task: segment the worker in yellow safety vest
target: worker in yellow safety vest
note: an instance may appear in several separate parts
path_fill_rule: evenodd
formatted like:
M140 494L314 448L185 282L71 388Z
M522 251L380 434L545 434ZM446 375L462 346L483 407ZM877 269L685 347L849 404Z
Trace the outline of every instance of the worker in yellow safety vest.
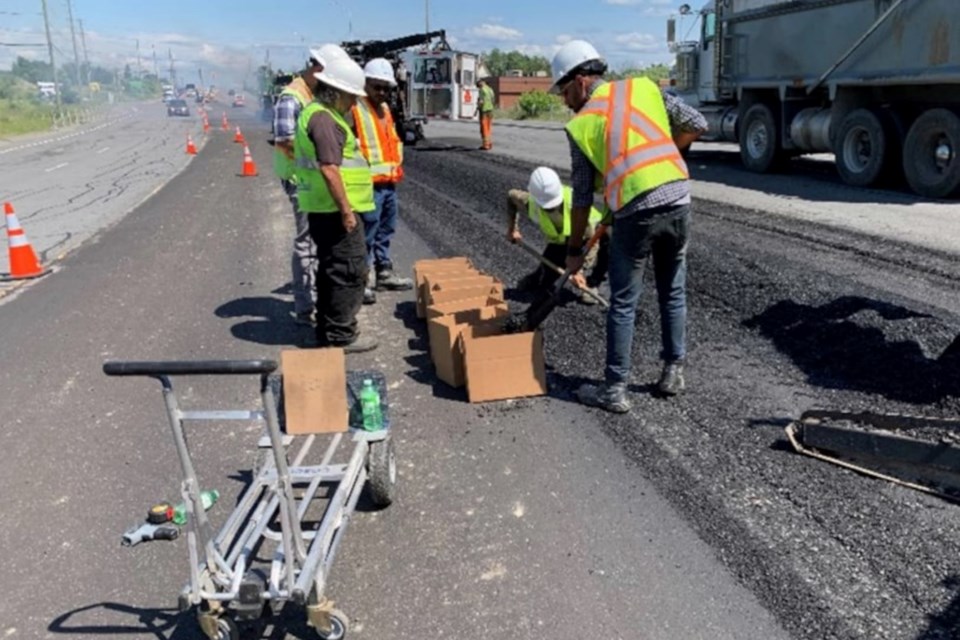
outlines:
M283 89L274 106L273 134L274 150L274 171L291 204L295 222L295 235L293 243L291 262L294 303L294 317L297 324L314 325L315 293L316 249L310 235L306 216L298 208L294 171L294 142L297 120L304 107L314 99L314 90L318 82L314 75L324 69L322 64L323 52L319 49L311 49L308 61L302 73Z
M477 83L479 91L478 102L478 112L482 142L480 150L492 150L492 129L493 113L495 106L495 95L493 90L489 85L486 79L480 78Z
M364 293L364 302L370 304L376 301L374 290L403 291L412 289L412 279L400 277L395 273L389 250L392 238L395 234L399 207L396 187L403 177L403 145L398 135L387 99L391 90L397 86L394 69L386 58L373 58L364 67L366 96L358 100L351 113L352 124L358 138L361 152L370 164L374 186L375 210L363 215L370 278Z
M294 141L295 171L299 207L307 216L311 236L317 247L318 268L316 278L317 300L317 342L319 347L339 347L349 354L368 351L377 348L377 340L359 333L357 318L362 302L367 267L366 246L359 216L375 209L372 175L369 164L361 153L357 139L345 118L358 98L365 95L363 69L337 46L323 60L324 70L316 74L315 100L306 106L299 117Z
M561 268L565 265L567 240L571 232L572 189L563 184L556 171L548 167L538 167L530 174L527 190L513 189L509 190L507 204L508 224L507 239L515 243L523 241L519 226L520 212L525 211L532 222L537 225L547 242L543 255L544 259ZM585 278L581 272L570 278L579 289L587 288L594 292L603 281L607 272L609 248L608 236L604 234L597 245L588 255L586 261L592 268L590 275ZM520 279L516 287L522 291L542 291L552 286L559 276L556 271L541 264L537 269ZM585 233L586 238L592 236L604 215L595 208L591 208ZM584 304L597 304L592 296L579 294L577 299Z
M570 145L573 196L571 233L567 243L567 267L575 272L583 266L583 238L595 190L601 192L613 224L609 273L611 297L607 321L607 348L604 384L581 386L577 393L580 402L622 414L631 408L625 392L630 374L636 309L641 293L644 265L652 255L661 318L662 372L656 389L664 396L674 396L684 389L686 306L686 261L691 200L688 169L680 153L707 129L705 117L675 96L663 93L655 83L643 77L607 82L602 78L608 66L592 44L578 39L564 44L552 58L552 92L559 94L575 114L565 127Z

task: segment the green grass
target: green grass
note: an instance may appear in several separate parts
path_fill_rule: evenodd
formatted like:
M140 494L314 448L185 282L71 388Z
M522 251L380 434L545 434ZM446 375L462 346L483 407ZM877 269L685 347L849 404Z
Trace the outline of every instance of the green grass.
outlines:
M53 123L53 108L48 105L38 104L31 101L12 99L0 99L0 137L5 137L52 129Z

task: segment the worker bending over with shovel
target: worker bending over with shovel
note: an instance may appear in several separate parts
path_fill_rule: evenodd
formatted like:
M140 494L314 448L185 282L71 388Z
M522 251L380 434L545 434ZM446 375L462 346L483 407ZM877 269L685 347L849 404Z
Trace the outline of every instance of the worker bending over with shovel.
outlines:
M518 226L520 211L526 211L529 217L540 229L548 242L542 254L541 265L518 282L517 288L522 291L544 292L554 285L565 265L568 238L571 228L572 189L563 185L558 174L549 167L539 167L530 174L527 191L512 188L508 193L508 239L514 243L523 243L523 238ZM588 277L579 272L569 279L580 289L578 300L585 304L597 304L594 296L582 294L582 289L589 289L594 295L607 274L608 257L608 237L604 234L594 249L588 253L585 263L593 269ZM595 208L591 208L585 234L584 241L592 236L604 216Z

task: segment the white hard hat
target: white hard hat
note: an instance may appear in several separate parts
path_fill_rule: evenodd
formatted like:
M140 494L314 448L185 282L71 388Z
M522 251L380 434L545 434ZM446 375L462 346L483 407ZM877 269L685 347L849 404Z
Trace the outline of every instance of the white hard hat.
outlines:
M335 89L361 97L366 95L365 88L365 78L363 68L348 56L340 57L327 56L323 71L314 74L317 80Z
M563 45L554 56L551 65L551 73L553 81L550 91L555 94L559 89L558 85L569 73L584 63L591 61L597 61L605 67L605 62L596 49L589 43L583 40L571 40Z
M545 209L551 209L560 205L563 201L563 190L561 181L559 175L552 169L548 167L538 167L531 174L528 185L528 190L533 198L539 206Z
M309 49L310 57L314 59L324 66L332 59L343 57L349 58L349 56L343 48L333 43L326 43L317 48Z
M393 68L389 61L384 58L374 58L367 62L364 68L364 72L367 79L378 80L386 82L392 86L396 86L396 81Z

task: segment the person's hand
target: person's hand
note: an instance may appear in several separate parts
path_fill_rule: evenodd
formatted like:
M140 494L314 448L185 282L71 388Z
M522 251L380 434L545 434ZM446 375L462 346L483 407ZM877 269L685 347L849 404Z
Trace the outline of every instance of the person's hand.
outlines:
M354 212L350 211L351 212L345 212L341 214L342 222L343 226L345 230L348 234L353 233L357 229L358 225L357 217Z
M571 273L571 277L579 273L583 267L585 258L583 255L572 256L568 255L566 259L566 267Z
M577 287L581 289L588 289L585 278L581 271L572 275L570 279L573 284Z
M516 244L522 241L522 235L518 228L514 228L508 231L507 237L509 241Z

